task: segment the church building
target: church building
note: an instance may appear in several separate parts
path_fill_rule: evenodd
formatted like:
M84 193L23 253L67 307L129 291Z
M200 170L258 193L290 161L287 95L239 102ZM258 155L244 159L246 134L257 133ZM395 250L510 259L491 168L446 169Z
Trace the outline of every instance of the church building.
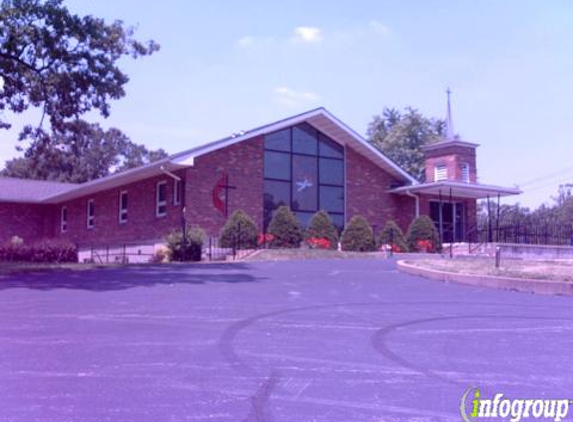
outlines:
M5 178L0 178L0 244L17 235L29 243L42 238L66 238L77 244L80 250L104 245L160 243L166 234L187 224L200 227L211 235L216 235L232 212L241 209L251 216L263 233L278 206L287 204L304 226L317 210L326 210L340 230L353 215L363 215L378 232L389 219L395 220L404 231L417 215L428 215L434 221L444 242L464 242L476 224L476 199L519 194L519 189L482 184L478 179L476 156L477 144L463 141L453 136L450 113L448 113L448 134L443 141L425 147L426 182L420 183L326 109L319 108L178 153L156 162L86 183L72 184Z

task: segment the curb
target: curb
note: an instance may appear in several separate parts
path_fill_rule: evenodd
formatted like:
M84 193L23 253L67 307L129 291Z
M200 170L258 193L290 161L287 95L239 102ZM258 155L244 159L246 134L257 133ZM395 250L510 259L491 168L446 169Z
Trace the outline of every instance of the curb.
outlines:
M573 296L573 283L548 280L524 279L516 278L462 274L428 269L413 265L403 260L397 262L398 270L405 273L443 282L454 282L462 284L484 287L506 290L545 295L554 295Z

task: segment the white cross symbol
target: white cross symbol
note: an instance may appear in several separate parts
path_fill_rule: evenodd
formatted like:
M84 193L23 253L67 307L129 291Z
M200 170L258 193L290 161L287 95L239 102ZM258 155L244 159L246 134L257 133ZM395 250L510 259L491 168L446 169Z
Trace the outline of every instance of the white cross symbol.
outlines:
M300 182L296 182L298 192L301 192L305 189L313 186L313 185L308 179L304 179L304 180Z

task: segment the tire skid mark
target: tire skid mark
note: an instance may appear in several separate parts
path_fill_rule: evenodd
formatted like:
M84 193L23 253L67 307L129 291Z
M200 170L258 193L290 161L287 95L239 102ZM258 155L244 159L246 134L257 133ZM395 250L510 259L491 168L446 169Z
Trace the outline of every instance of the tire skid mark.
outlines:
M260 321L277 316L300 312L315 311L345 307L411 306L460 305L455 301L408 301L406 302L358 302L329 304L290 308L259 314L236 322L227 327L220 336L218 344L219 352L231 365L235 371L244 375L255 376L259 375L257 370L240 357L235 348L234 343L238 335L243 331ZM385 338L388 334L401 327L446 319L485 317L479 315L460 317L452 316L431 318L390 325L376 332L371 343L377 351L391 360L406 368L449 383L457 383L440 375L429 369L411 363L395 354L387 347ZM281 380L281 376L277 369L273 368L271 373L251 398L251 410L244 422L273 422L269 404L273 392ZM502 307L523 307L523 305L482 302L472 302L467 305ZM532 306L528 309L535 308L543 308L543 306ZM490 318L499 318L497 315Z
M277 370L273 370L270 376L266 378L251 398L251 409L248 416L242 422L272 422L273 418L269 406L270 397L279 383L281 378Z
M243 331L259 321L277 316L293 313L336 308L343 307L360 307L393 306L412 306L459 305L459 302L453 301L410 301L406 302L358 302L327 304L284 309L255 315L245 319L240 320L232 324L225 329L219 339L218 344L218 349L221 354L233 367L236 371L246 374L251 374L257 372L241 359L235 350L234 346L234 342L237 336ZM467 305L502 307L504 308L511 307L524 307L522 305L482 302L472 302ZM544 308L542 305L538 307Z
M417 372L428 377L450 384L459 385L465 385L465 384L439 374L435 371L431 369L410 361L402 357L391 350L388 343L390 342L388 336L392 333L400 329L423 324L453 320L468 319L474 319L497 320L501 319L528 320L563 321L573 321L573 319L568 318L523 316L515 315L486 315L476 314L474 315L448 316L412 320L402 323L394 324L384 327L373 334L371 341L373 348L379 353L388 359L406 368Z

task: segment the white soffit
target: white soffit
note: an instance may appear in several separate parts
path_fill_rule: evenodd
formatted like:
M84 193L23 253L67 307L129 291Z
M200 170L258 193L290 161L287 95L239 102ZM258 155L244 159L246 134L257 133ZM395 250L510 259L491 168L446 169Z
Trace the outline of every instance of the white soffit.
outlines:
M433 182L407 187L402 187L389 191L393 193L403 194L410 193L431 195L438 196L441 194L443 198L447 198L451 192L452 196L477 199L498 196L502 197L521 194L521 190L517 188L496 186L492 185L487 185L475 183L467 183L452 181L441 181L439 182Z

